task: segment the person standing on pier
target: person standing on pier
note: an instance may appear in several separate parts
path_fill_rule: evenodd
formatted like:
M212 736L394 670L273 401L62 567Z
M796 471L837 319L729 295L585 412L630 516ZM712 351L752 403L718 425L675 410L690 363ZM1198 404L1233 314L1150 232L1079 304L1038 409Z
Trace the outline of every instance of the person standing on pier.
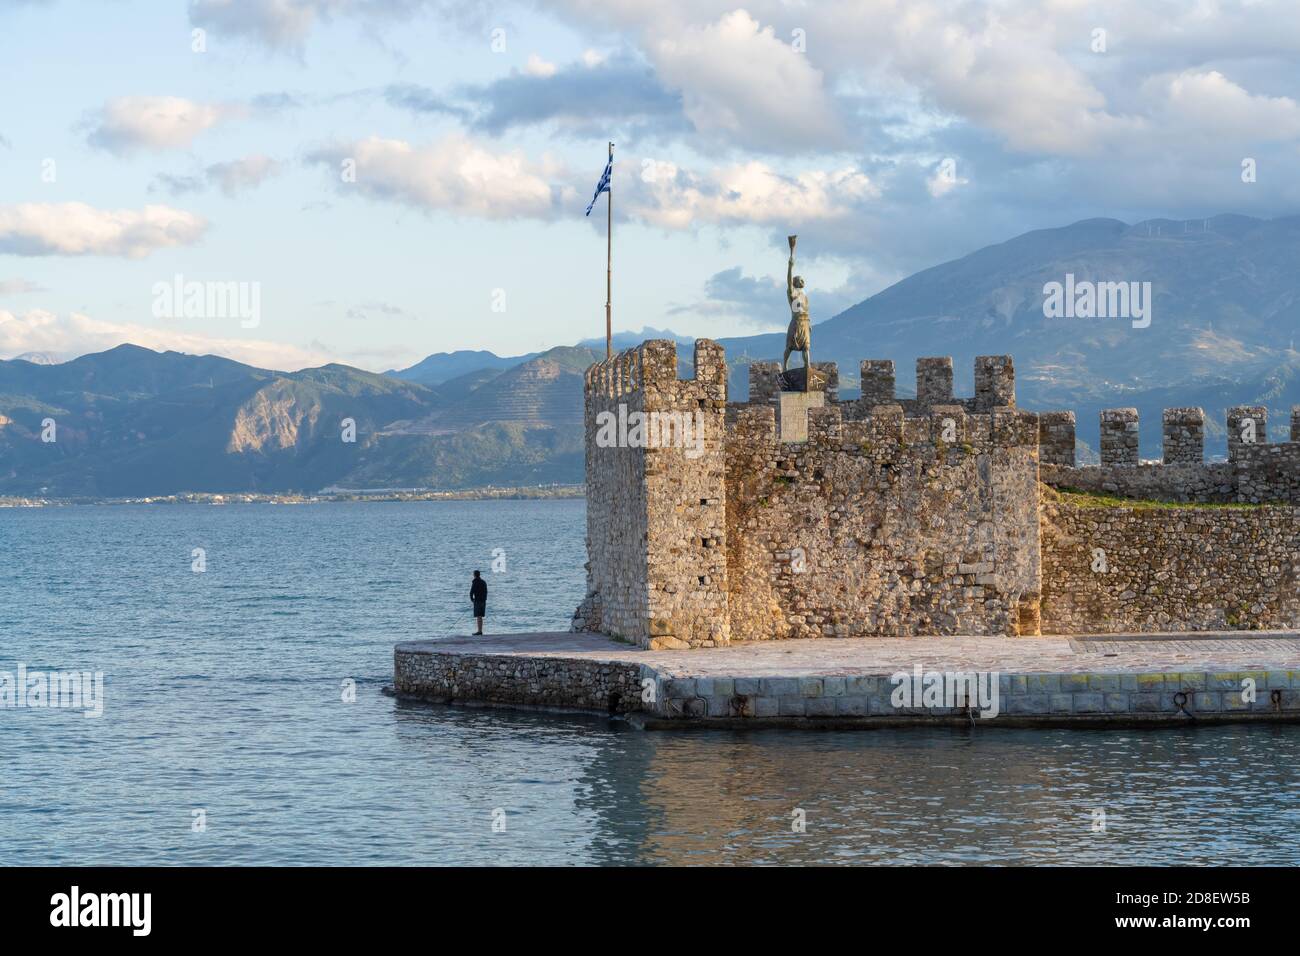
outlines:
M487 584L482 578L479 570L474 570L470 591L470 596L473 606L473 612L477 625L475 636L482 636L487 596Z

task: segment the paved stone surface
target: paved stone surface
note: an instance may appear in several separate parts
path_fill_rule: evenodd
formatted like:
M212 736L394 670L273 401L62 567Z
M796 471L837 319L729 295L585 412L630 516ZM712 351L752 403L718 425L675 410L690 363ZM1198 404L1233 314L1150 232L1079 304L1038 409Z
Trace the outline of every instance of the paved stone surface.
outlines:
M644 650L595 634L555 632L419 641L399 645L399 649L439 653L557 657L648 665L661 675L676 677L729 675L788 676L843 674L887 675L919 665L928 670L1000 671L1014 673L1123 673L1191 669L1232 671L1300 669L1300 632L1241 632L1205 633L1192 640L1183 635L1105 635L1065 637L1010 638L991 636L792 640L749 643L687 652Z

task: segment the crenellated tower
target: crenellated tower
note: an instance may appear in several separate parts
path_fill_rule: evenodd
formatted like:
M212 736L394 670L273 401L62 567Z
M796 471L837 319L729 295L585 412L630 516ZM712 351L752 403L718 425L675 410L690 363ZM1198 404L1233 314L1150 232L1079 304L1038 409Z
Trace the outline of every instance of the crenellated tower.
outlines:
M717 646L729 642L725 549L724 425L726 401L726 367L722 347L702 338L695 343L693 379L678 379L676 342L654 339L591 367L586 374L585 403L587 513L587 596L574 619L576 629L601 631L651 647Z

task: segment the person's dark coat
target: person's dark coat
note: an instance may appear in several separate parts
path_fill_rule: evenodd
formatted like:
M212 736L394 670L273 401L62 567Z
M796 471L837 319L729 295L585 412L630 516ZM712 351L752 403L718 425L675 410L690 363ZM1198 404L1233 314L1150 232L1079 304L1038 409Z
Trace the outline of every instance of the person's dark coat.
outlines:
M480 618L485 616L486 603L487 599L487 588L486 581L480 577L473 580L471 586L470 594L473 605L473 616Z

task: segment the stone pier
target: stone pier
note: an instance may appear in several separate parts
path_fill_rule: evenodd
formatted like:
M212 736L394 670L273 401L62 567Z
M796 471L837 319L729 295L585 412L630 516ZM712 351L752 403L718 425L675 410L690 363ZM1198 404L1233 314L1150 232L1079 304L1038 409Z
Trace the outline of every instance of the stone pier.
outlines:
M879 726L953 724L972 726L1167 726L1244 721L1300 721L1300 634L1262 631L1184 634L1082 635L1025 640L996 636L767 641L690 652L646 650L593 633L544 633L410 642L396 646L393 692L399 697L454 704L577 711L625 716L648 728L699 726L731 727L780 726L866 728ZM982 701L946 706L896 706L894 674L912 675L922 673L979 675L997 686L997 715L980 717Z

